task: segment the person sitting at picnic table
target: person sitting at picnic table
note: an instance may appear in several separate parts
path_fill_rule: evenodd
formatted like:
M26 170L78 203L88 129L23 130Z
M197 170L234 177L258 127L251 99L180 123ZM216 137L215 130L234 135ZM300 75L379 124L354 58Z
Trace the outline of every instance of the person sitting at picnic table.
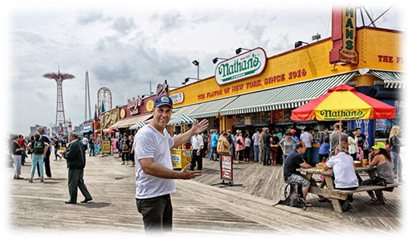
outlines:
M356 190L359 185L358 179L356 175L352 156L346 154L346 147L340 144L335 150L336 155L330 158L324 167L324 170L332 169L334 174L334 184L336 189L347 190ZM353 196L352 194L348 196L347 201L341 201L343 211L346 211L350 209L350 204L353 200Z
M306 197L310 187L310 181L305 178L297 169L302 168L311 168L311 165L307 163L302 157L302 155L306 150L306 145L302 142L298 142L295 147L295 148L287 157L284 162L284 180L288 183L297 183L302 185L303 198L306 206L310 207L313 205L305 201ZM328 202L329 200L323 197L324 196L320 196L319 202Z
M371 154L375 156L373 160L369 158L370 162L369 163L369 169L377 165L376 173L377 171L377 177L365 180L362 183L362 185L376 185L384 180L388 184L394 183L394 173L392 167L392 160L386 149L385 143L379 142L371 148L375 149ZM375 193L372 191L367 192L371 198L369 204L379 204L379 202L375 196Z

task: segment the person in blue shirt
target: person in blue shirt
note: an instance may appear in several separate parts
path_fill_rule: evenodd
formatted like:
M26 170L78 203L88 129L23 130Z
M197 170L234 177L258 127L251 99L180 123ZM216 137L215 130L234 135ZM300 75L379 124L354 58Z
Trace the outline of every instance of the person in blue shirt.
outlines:
M218 159L217 149L217 145L219 138L218 133L217 135L217 131L215 128L213 135L211 137L211 141L212 155L210 156L210 160L211 160L217 161ZM212 156L212 159L211 158Z
M329 141L329 137L325 137L324 141L321 145L319 151L319 162L326 161L328 159L329 155L330 145Z

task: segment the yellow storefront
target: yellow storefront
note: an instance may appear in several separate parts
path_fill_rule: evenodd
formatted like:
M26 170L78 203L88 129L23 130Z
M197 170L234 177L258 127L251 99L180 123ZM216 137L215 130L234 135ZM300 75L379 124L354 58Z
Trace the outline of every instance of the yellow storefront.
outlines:
M174 106L177 114L183 114L197 119L206 118L210 119L210 126L216 127L220 130L232 129L234 124L239 122L244 125L273 124L289 121L289 111L306 103L327 92L328 89L341 84L348 84L357 88L378 85L389 84L388 79L382 79L380 74L392 74L397 77L397 82L401 81L400 72L403 67L403 58L400 44L403 33L396 31L366 27L358 28L355 40L356 50L358 54L358 63L343 65L329 63L329 53L332 49L333 41L329 38L274 56L265 59L266 63L260 74L237 80L228 81L222 84L217 78L221 67L221 62L216 68L214 76L174 90L170 91L171 97L177 94L182 101L178 101ZM264 49L256 48L222 62L234 62L229 66L233 72L235 66L239 66L237 62L248 60L258 54L263 58L260 53ZM242 119L237 119L238 114Z

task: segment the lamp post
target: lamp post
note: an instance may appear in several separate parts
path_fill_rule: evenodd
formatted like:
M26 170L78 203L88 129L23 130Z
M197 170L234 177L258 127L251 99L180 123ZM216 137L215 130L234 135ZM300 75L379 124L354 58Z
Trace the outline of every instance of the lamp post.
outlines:
M240 54L242 50L245 50L250 51L250 49L243 48L239 48L235 50L236 54Z
M295 46L294 44L295 48L297 48L303 45L304 44L308 45L309 43L301 41L299 41L295 42Z
M226 58L222 58L216 57L212 60L213 64L216 64L218 60L226 60Z
M199 75L199 62L196 60L195 59L192 63L196 66L197 66L197 76L198 82L200 80Z

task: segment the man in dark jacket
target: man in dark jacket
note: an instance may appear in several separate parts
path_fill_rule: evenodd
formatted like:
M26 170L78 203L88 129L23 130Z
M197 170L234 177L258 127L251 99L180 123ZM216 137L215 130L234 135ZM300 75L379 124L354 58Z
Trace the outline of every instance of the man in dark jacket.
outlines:
M81 203L86 203L92 200L91 196L87 189L86 185L84 183L83 177L84 169L86 161L85 154L85 150L84 146L81 141L78 140L78 134L74 132L70 132L69 139L70 143L68 147L66 152L64 152L64 156L67 160L68 176L68 186L70 199L64 203L69 204L76 204L77 200L77 186L85 198Z

